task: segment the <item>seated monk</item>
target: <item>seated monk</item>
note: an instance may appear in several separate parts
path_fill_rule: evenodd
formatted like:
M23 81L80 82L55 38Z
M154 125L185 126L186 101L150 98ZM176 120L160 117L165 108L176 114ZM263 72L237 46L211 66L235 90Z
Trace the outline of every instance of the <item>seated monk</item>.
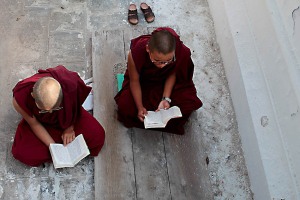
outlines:
M165 128L159 129L152 129L177 134L184 134L184 125L192 112L202 106L201 100L197 97L196 90L192 79L194 70L194 65L192 61L190 49L183 44L174 30L170 28L158 28L150 35L143 35L132 40L128 57L127 69L125 73L122 88L114 98L118 106L118 120L123 123L126 127L133 127L144 128L143 120L145 115L147 115L147 110L152 110L167 109L171 106L178 106L181 110L183 117L171 119Z
M15 158L24 163L31 166L38 166L46 162L52 161L49 149L50 143L62 143L65 145L73 141L78 134L83 134L85 140L90 151L90 156L97 156L103 146L105 137L105 131L98 121L81 106L91 90L81 79L76 72L72 72L68 70L63 66L58 66L44 70L39 70L38 73L17 83L13 90L13 103L14 107L23 117L17 128L12 148L12 153Z

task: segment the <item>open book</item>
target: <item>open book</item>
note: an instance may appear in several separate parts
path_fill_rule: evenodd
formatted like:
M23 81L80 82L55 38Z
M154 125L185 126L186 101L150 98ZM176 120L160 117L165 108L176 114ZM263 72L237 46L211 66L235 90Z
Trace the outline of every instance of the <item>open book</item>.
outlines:
M148 113L145 117L144 121L144 125L146 129L149 128L164 128L169 120L173 118L177 118L182 117L182 114L179 107L175 106L173 106L168 109L164 110L162 109L156 112L154 111L148 111Z
M85 157L90 154L90 152L87 146L82 134L80 134L70 143L65 146L63 144L59 144L55 143L49 145L51 146L49 147L53 162L55 168L69 167L73 167L81 160Z

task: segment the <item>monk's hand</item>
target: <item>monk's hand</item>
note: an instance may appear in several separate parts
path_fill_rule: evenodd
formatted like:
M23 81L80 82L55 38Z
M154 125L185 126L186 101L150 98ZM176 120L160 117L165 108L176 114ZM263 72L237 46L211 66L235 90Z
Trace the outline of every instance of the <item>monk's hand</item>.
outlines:
M159 104L157 110L155 111L158 111L162 109L169 109L170 107L170 105L168 101L164 100L162 100Z
M143 107L141 108L139 108L138 111L138 115L137 116L142 123L144 120L146 114L147 116L147 110Z
M76 131L67 129L63 132L62 136L63 144L66 145L72 142L75 138L75 132Z

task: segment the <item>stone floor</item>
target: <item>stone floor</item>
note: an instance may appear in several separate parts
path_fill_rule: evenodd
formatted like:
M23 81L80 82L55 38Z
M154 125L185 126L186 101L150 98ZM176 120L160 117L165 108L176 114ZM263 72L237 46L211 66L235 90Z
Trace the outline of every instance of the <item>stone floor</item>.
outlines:
M152 7L156 15L155 23L147 24L139 11L140 23L135 27L127 23L127 8L130 1L94 0L1 0L0 5L0 84L2 97L0 101L0 142L0 199L95 199L94 176L94 158L87 158L73 168L54 170L52 163L39 167L27 167L13 158L10 152L15 130L20 118L11 105L12 94L11 90L18 81L35 73L37 69L51 67L61 64L74 71L78 72L83 79L93 76L92 65L92 43L91 39L94 31L107 30L119 30L138 27L177 26L180 31L181 38L187 46L191 49L195 66L195 81L199 97L204 101L204 106L194 114L194 119L200 124L199 129L195 136L195 141L199 141L199 149L203 151L203 160L206 164L211 187L209 188L215 199L252 199L252 195L246 169L234 112L220 55L214 32L213 23L207 2L203 0L188 0L180 2L174 0L164 1L153 0L148 2ZM106 198L96 197L100 199L115 199L113 198ZM149 197L149 199L160 199L157 197ZM140 2L136 2L138 6Z

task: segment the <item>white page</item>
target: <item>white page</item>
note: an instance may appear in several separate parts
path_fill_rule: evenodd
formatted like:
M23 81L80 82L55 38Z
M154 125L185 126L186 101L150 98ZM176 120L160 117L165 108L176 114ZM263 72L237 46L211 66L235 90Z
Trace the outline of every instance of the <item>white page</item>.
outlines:
M51 144L52 152L53 153L55 158L56 158L57 162L59 165L63 163L64 164L72 164L71 159L69 155L69 153L65 147L61 144Z
M65 146L62 144L50 144L50 152L52 156L53 162L56 168L67 167L72 167L85 157L90 154L90 152L86 144L82 134L81 134L76 137L74 141Z
M162 117L160 112L148 111L148 114L146 116L148 124L149 123L161 123L162 121Z
M82 149L79 141L77 137L73 142L67 145L67 146L71 160L75 163L84 153Z
M145 116L144 123L145 128L161 128L165 127L168 121L173 118L182 117L182 115L179 107L175 106L174 106L166 110L164 110L162 109L156 112L154 111L148 111L148 114Z
M162 118L163 123L167 123L170 119L178 117L182 117L182 115L179 107L175 106L172 107L166 110L160 110Z

